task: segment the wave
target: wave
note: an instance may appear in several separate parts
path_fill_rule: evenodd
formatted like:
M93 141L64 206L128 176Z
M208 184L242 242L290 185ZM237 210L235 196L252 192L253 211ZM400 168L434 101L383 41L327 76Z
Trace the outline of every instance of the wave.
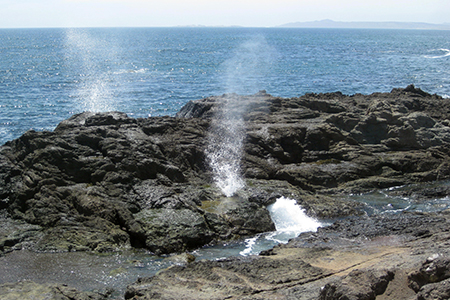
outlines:
M112 74L118 75L125 74L140 73L144 73L149 69L145 68L140 68L142 69L124 69L117 71L116 71Z
M439 49L435 49L428 51L432 53L431 55L425 55L426 58L433 58L431 59L441 58L445 57L450 56L450 49L441 48Z

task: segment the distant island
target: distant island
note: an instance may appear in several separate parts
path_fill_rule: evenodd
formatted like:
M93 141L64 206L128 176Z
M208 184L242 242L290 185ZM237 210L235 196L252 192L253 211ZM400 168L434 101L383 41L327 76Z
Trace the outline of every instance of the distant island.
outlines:
M413 29L436 30L450 30L450 23L438 24L427 23L419 22L343 22L326 19L324 20L308 22L295 22L284 24L278 27L306 28L349 28L372 29Z

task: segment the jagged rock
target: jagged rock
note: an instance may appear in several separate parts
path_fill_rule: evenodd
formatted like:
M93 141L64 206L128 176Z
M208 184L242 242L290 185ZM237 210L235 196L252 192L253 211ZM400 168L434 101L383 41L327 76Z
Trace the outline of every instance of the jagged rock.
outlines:
M386 290L389 283L394 278L394 273L386 270L354 270L346 276L336 282L330 283L324 286L320 293L319 300L341 300L345 299L352 300L375 300L377 295L382 295Z
M450 280L446 280L435 283L429 284L421 288L417 296L417 300L428 300L426 299L441 300L450 299Z
M223 95L189 102L176 116L135 119L119 112L78 114L60 123L53 132L30 132L0 147L0 223L4 229L0 235L0 253L23 249L39 251L113 251L125 247L145 248L156 253L181 252L219 241L237 239L275 229L266 207L282 196L295 198L310 215L328 219L353 216L313 233L306 233L257 257L194 263L169 269L150 279L142 279L129 287L127 298L218 298L263 299L276 298L317 299L323 286L323 297L375 297L388 300L391 295L402 296L395 298L428 297L445 298L448 292L448 277L438 272L428 276L431 265L421 266L426 258L437 253L443 258L448 257L448 214L406 214L398 216L362 216L358 204L341 199L342 194L368 192L376 189L421 182L431 182L450 178L450 100L409 86L386 93L346 96L341 93L309 94L295 98L274 97L263 91L251 96ZM213 175L206 162L211 120L225 108L243 117L245 134L241 164L246 186L232 197L224 197L213 181ZM409 191L415 197L448 196L448 190L430 188ZM404 293L396 292L393 284L400 284Z
M223 95L189 102L176 116L134 119L121 112L77 114L60 123L53 132L28 132L18 139L9 142L0 148L0 208L8 212L1 218L19 220L40 229L30 230L25 226L16 227L21 231L5 237L3 251L20 248L26 244L29 249L58 251L81 250L107 251L121 247L143 247L158 253L185 251L215 241L238 238L273 229L266 207L278 196L294 196L310 215L327 218L359 214L357 205L334 197L343 193L357 193L411 183L437 180L449 178L450 101L411 86L404 89L395 89L390 93L345 96L341 93L309 94L296 98L276 98L263 91L251 96ZM226 106L228 110L241 114L245 122L244 152L241 163L247 186L238 193L239 206L228 203L211 181L213 177L206 161L206 152L211 121ZM289 187L280 192L271 182L282 182Z
M417 292L424 286L428 284L440 282L450 278L450 257L441 257L429 257L418 271L413 272L409 275L409 279L411 288ZM447 282L444 286L448 286Z

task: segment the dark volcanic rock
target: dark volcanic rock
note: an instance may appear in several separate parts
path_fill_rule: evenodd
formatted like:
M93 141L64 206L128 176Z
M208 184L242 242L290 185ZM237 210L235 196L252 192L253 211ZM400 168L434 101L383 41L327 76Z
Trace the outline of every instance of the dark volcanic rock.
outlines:
M389 271L381 270L354 270L345 277L334 283L329 283L323 287L320 293L319 300L339 300L343 299L356 300L375 300L377 295L382 295L386 290L389 283L394 278L394 273Z
M0 148L0 253L22 249L41 251L112 251L124 247L145 248L156 253L181 252L219 241L236 239L275 229L266 206L282 196L295 198L310 215L327 219L361 215L358 204L340 199L342 194L365 192L402 185L448 179L450 175L450 100L409 87L386 93L346 96L341 93L311 94L289 99L273 97L263 91L251 96L226 95L189 102L176 116L135 119L119 112L78 114L60 123L53 132L28 132ZM447 213L433 215L419 214L349 217L314 233L305 233L287 243L264 252L260 257L227 259L215 262L198 262L165 270L152 278L142 279L129 287L126 297L136 299L276 299L407 299L448 298L449 224ZM211 118L223 109L229 97L238 100L227 104L226 108L243 116L246 134L241 164L246 186L232 197L224 197L212 181L213 176L205 161ZM449 196L448 188L430 186L426 188L392 191L401 195L429 198ZM54 287L36 285L35 290L54 291Z
M441 300L450 299L450 280L446 280L435 283L429 284L423 287L419 292L417 296L417 300L428 300L426 299Z
M428 284L433 283L441 282L449 278L450 278L450 257L429 257L425 262L420 269L414 272L409 275L410 287L417 292L424 286ZM445 283L445 286L448 286L448 283Z
M272 230L274 226L265 207L280 196L295 197L311 216L330 218L359 214L357 205L334 197L338 193L361 192L411 183L432 181L449 178L450 101L409 86L405 89L395 89L390 93L346 96L341 93L311 94L289 99L273 97L263 91L251 96L226 95L189 102L176 117L133 119L120 112L78 114L61 123L53 132L28 132L18 139L9 142L0 148L0 206L3 222L18 225L3 235L0 250L7 251L23 248L57 251L81 250L110 251L120 247L144 247L156 253L180 252L220 240L232 239ZM246 129L242 167L248 185L232 199L228 199L213 185L211 171L205 162L210 122L229 97L238 99L226 107L240 112L243 101L247 110L243 115Z
M6 233L2 247L3 251L25 247L41 251L68 251L81 250L110 251L123 246L144 247L156 253L178 252L202 246L216 240L236 238L275 229L268 212L263 205L251 202L244 198L229 205L223 204L219 213L209 203L213 201L227 203L215 188L211 188L204 162L204 137L208 128L208 120L198 119L189 121L173 118L132 119L121 113L114 112L102 114L85 113L74 116L63 122L52 132L28 132L18 139L10 142L1 148L0 161L3 166L0 179L2 205L8 212L4 214L5 222L10 217L40 228L28 231L26 226L13 227L27 231Z

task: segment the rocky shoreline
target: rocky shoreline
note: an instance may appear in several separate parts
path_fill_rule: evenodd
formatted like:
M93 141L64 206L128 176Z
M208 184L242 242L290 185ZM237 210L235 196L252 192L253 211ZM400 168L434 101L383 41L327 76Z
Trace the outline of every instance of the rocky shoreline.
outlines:
M82 251L107 252L140 247L156 254L178 253L217 242L234 240L273 230L274 226L266 207L282 196L295 198L310 215L322 219L349 217L313 234L304 234L285 245L251 258L235 258L217 262L200 262L169 269L150 279L143 279L128 288L126 299L172 299L179 295L188 295L186 299L303 299L374 299L375 295L389 299L422 299L423 290L436 281L440 292L446 285L446 276L432 275L433 279L413 279L412 272L418 273L429 256L447 264L446 236L447 216L445 212L424 215L410 214L381 221L382 217L364 217L359 205L340 196L402 185L445 180L450 178L450 100L409 86L392 92L347 96L340 93L308 94L298 98L278 98L262 92L249 96L225 95L189 102L176 116L135 119L118 112L97 114L89 113L78 114L59 124L53 132L29 132L0 148L0 222L4 230L0 234L0 254L25 249L33 251ZM246 186L233 197L224 197L212 180L213 176L206 162L207 135L212 119L231 97L235 100L226 109L240 110L244 101L246 110L242 115L246 127L242 163ZM420 198L438 194L443 197L449 194L447 189L437 190L425 187L415 192ZM388 297L396 291L391 285L404 278L405 298ZM367 282L367 287L351 287L360 281ZM2 285L0 293L7 295L10 288ZM358 288L364 289L368 296L360 297ZM94 299L81 292L78 299Z
M215 261L207 261L195 262L185 266L175 266L163 271L151 278L143 278L128 287L124 299L318 299L323 300L352 299L448 299L450 295L450 268L449 245L450 213L437 214L407 214L400 216L379 216L349 219L337 222L330 227L320 228L317 233L304 233L289 242L262 253L258 257L231 258Z

